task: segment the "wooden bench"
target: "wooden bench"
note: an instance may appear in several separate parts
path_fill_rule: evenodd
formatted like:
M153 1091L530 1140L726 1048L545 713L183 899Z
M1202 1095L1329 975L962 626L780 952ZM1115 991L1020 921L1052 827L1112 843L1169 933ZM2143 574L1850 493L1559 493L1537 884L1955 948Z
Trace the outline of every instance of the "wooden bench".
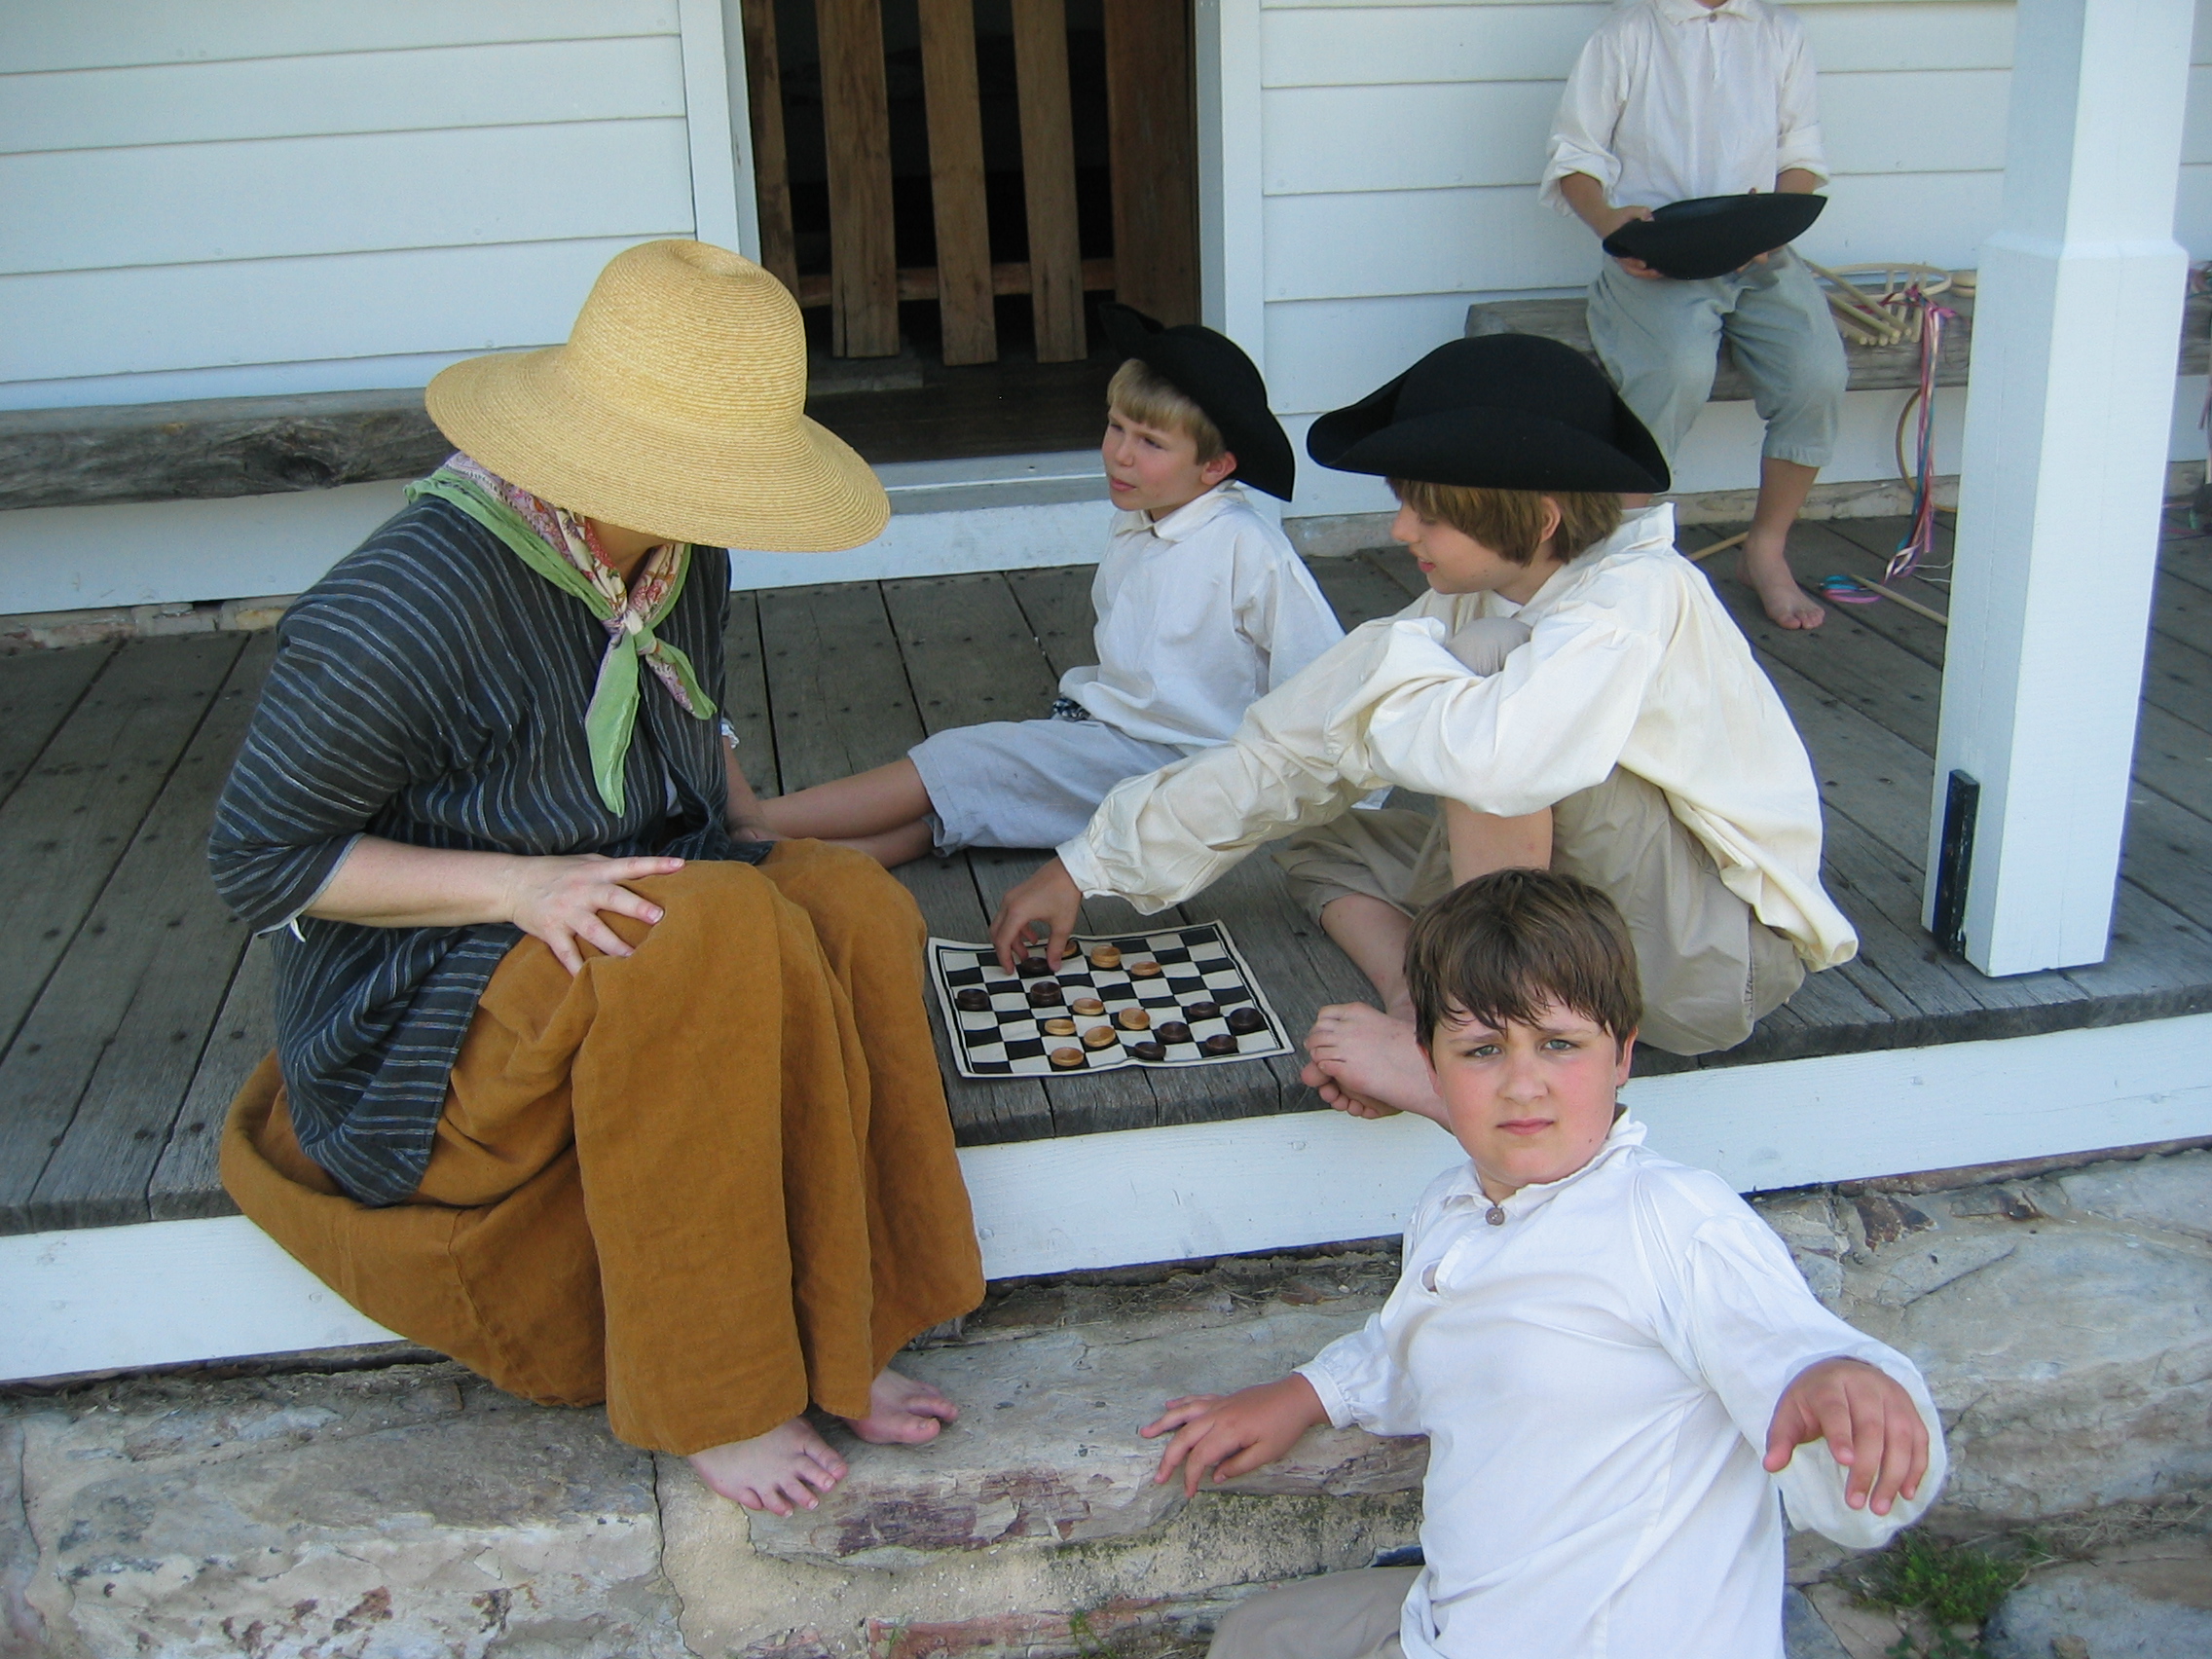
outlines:
M204 866L205 827L272 651L272 637L234 632L0 658L0 870L13 928L0 967L0 1235L230 1214L215 1175L216 1141L230 1097L272 1044L268 958L216 903ZM1991 980L1936 950L1918 921L1943 632L1895 606L1838 611L1813 635L1775 629L1737 583L1718 584L1808 741L1827 806L1826 881L1863 938L1858 960L1815 977L1742 1048L1702 1063L1723 1067L2155 1019L2212 1008L2212 545L2194 540L2168 551L2145 688L2133 807L2112 955L2096 967ZM892 759L930 731L1043 711L1062 671L1091 657L1088 567L734 594L725 695L749 773L766 791L797 789ZM959 1140L969 1146L1276 1114L1315 1106L1289 1059L1222 1067L946 1086ZM1256 855L1176 914L1228 921L1283 1017L1296 1028L1323 1003L1366 996L1363 978L1289 900L1272 861ZM1035 866L1039 854L977 852L902 870L936 934L979 940L1001 895ZM1424 584L1403 549L1311 562L1323 588L1347 625L1400 609ZM1892 520L1805 526L1808 567L1873 574L1900 527ZM1125 905L1092 903L1086 927L1119 931L1137 920ZM1689 1063L1642 1051L1639 1073L1689 1070ZM1911 588L1939 608L1940 589Z
M1468 306L1464 330L1466 337L1502 333L1523 333L1558 340L1598 362L1588 330L1586 300L1577 296L1569 298L1479 302ZM1920 383L1920 347L1915 342L1882 348L1845 342L1850 390L1910 389ZM1974 295L1946 293L1941 302L1957 314L1944 330L1936 378L1937 387L1955 387L1967 385L1974 320ZM2212 356L2212 294L2192 294L2186 303L2177 358L2177 375L2203 375ZM1751 388L1723 342L1711 401L1748 401Z

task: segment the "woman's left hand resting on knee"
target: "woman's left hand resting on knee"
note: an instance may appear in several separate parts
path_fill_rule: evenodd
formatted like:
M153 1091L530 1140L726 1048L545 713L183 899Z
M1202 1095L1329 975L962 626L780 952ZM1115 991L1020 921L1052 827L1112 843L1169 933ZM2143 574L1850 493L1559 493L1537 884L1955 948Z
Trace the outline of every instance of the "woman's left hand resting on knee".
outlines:
M1887 1516L1899 1496L1913 1499L1930 1463L1927 1428L1908 1391L1884 1372L1860 1360L1837 1358L1817 1363L1800 1374L1784 1392L1770 1424L1763 1467L1772 1474L1788 1466L1797 1447L1824 1438L1833 1458L1850 1471L1845 1493L1847 1506Z
M1187 1495L1195 1496L1205 1472L1212 1468L1215 1485L1256 1469L1284 1456L1307 1430L1330 1420L1316 1391L1303 1375L1294 1374L1275 1382L1250 1387L1230 1395L1198 1395L1171 1400L1161 1418L1138 1431L1148 1440L1173 1430L1175 1435L1163 1452L1153 1480L1161 1485L1171 1479L1178 1463L1184 1467Z
M684 861L669 857L533 856L423 848L366 835L355 843L323 892L304 913L317 918L387 927L456 927L507 921L543 941L572 976L582 970L584 943L613 957L629 956L633 948L606 923L605 914L626 915L652 925L661 919L663 909L621 884L681 870Z

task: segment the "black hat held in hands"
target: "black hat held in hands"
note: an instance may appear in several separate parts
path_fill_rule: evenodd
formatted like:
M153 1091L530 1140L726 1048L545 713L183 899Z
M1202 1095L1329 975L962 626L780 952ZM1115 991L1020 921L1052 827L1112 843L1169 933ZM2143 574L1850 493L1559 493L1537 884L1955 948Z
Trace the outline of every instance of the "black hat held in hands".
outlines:
M1627 221L1601 243L1608 254L1638 259L1671 278L1701 281L1737 271L1761 254L1786 245L1810 228L1826 204L1825 197L1807 193L1753 193L1685 200L1654 209L1652 219Z
M1270 409L1265 382L1247 355L1230 339L1198 324L1165 327L1132 308L1109 301L1098 308L1111 345L1125 357L1142 361L1193 401L1212 421L1236 461L1236 479L1286 501L1293 497L1296 459L1286 434Z
M1568 346L1533 335L1500 334L1453 341L1428 353L1405 373L1354 404L1319 417L1309 431L1308 450L1314 461L1334 469L1447 485L1531 491L1654 493L1669 488L1670 471L1658 445L1595 365Z

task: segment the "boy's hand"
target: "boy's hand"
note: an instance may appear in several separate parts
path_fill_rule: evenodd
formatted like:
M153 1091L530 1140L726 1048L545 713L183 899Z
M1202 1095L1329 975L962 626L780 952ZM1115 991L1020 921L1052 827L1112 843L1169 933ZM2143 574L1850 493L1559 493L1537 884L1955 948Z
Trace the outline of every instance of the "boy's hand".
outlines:
M1055 857L1006 896L993 922L990 936L1002 968L1013 973L1017 955L1025 954L1036 939L1045 940L1047 961L1055 974L1066 950L1068 940L1081 911L1082 895L1060 860Z
M1295 1374L1278 1382L1244 1389L1231 1395L1198 1395L1171 1400L1161 1418L1138 1432L1148 1439L1174 1430L1153 1479L1160 1485L1170 1480L1178 1464L1184 1465L1187 1495L1195 1496L1205 1471L1212 1469L1215 1484L1256 1469L1283 1456L1308 1429L1330 1420L1314 1389L1305 1377Z
M1783 1393L1770 1426L1763 1467L1772 1474L1786 1467L1797 1446L1825 1438L1835 1460L1850 1470L1845 1496L1851 1509L1870 1508L1876 1516L1887 1516L1899 1496L1914 1498L1930 1462L1927 1428L1909 1393L1886 1373L1862 1361L1840 1358L1816 1363L1798 1376Z

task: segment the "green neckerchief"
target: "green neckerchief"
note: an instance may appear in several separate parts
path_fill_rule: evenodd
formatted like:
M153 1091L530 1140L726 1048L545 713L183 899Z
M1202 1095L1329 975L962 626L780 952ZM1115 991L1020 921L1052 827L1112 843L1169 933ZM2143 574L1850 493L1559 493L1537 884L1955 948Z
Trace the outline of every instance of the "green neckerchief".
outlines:
M654 629L680 598L689 567L689 547L682 549L666 594L636 632L625 626L613 628L585 718L586 735L596 787L604 803L618 817L625 809L624 763L634 731L640 693L640 659L667 668L681 686L686 713L701 720L715 717L718 708L699 685L692 664L681 648L656 637ZM410 501L427 495L448 501L492 532L535 571L583 603L604 627L608 600L563 554L551 547L520 514L468 479L444 468L406 487Z

